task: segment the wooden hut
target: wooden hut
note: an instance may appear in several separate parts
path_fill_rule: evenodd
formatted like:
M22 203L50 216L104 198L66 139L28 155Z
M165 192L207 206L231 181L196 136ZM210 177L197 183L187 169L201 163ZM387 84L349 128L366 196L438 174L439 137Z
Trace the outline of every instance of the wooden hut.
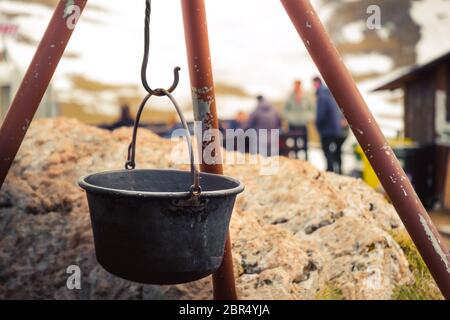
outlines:
M410 67L402 70L392 79L374 90L375 91L402 89L404 93L404 121L405 137L409 138L423 146L432 146L428 155L433 168L430 179L433 179L432 192L435 200L450 208L450 178L449 161L450 137L450 52L426 63Z

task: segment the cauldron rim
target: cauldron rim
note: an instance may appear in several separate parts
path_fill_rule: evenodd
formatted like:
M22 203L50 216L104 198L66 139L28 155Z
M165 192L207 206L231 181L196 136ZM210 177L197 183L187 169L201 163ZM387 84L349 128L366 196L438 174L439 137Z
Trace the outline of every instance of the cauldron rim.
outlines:
M103 187L87 182L87 179L97 175L134 172L148 172L161 173L166 172L173 173L190 174L190 172L181 170L171 169L140 169L128 170L122 169L124 170L113 170L98 172L81 177L78 182L80 187L90 193L140 198L186 198L191 196L190 191L182 192L164 192L142 191L137 191L120 189ZM208 191L202 191L201 196L204 197L224 197L232 195L236 195L244 191L244 186L242 182L234 178L228 176L201 172L200 174L200 178L205 177L211 177L228 181L237 185L233 188Z

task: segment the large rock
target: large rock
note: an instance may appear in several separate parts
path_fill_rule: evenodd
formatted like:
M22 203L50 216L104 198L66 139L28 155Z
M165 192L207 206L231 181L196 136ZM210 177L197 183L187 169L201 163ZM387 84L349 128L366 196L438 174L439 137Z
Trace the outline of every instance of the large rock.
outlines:
M240 297L252 299L314 299L320 291L328 286L338 287L346 299L389 299L395 285L412 283L413 279L403 252L389 234L394 230L403 228L392 206L380 195L365 185L362 181L321 172L305 162L279 158L279 171L273 175L261 175L261 165L225 165L226 173L244 181L247 190L238 198L231 225L236 279ZM122 168L131 133L131 129L121 129L111 133L66 119L36 120L29 131L0 194L0 298L115 299L166 299L212 298L210 279L179 286L146 286L128 282L110 275L96 263L87 205L84 192L76 184L79 177L92 172ZM137 158L138 167L163 168L188 167L175 165L171 156L179 145L162 139L142 129L139 134ZM71 291L66 288L66 268L70 265L79 265L82 271L82 290Z

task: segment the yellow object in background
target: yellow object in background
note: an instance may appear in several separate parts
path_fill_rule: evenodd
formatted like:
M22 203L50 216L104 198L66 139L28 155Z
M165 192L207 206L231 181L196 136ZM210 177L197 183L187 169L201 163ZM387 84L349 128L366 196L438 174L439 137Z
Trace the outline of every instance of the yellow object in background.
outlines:
M360 156L363 165L362 174L362 178L368 185L377 190L382 188L381 184L379 180L368 159L364 153L361 146L357 145L355 148L355 152ZM402 148L412 147L415 143L410 139L393 139L388 141L390 146L394 149L397 148Z

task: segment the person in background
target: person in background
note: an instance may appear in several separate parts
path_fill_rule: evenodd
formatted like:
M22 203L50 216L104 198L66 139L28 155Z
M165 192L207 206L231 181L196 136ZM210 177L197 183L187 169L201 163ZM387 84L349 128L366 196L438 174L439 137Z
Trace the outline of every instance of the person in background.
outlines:
M164 133L164 138L170 139L175 131L180 129L184 129L184 128L178 117L176 113L172 113L174 114L171 114L168 120L167 126L167 130L165 134Z
M130 109L128 105L122 105L120 108L120 115L118 119L113 123L111 124L103 124L98 127L105 129L110 130L112 131L122 127L130 127L134 126L135 121L131 116Z
M309 122L313 120L315 114L313 105L311 101L304 94L302 86L302 82L300 80L296 80L294 83L293 91L290 95L284 107L283 112L283 117L289 125L289 131L295 131L304 130Z
M113 127L119 128L122 127L130 127L134 126L135 121L132 117L130 111L130 107L127 105L122 105L121 108L121 113L120 117L113 125Z
M240 111L239 111L234 119L229 123L229 128L227 129L234 129L232 130L242 129L246 124L249 118L249 116L246 112Z
M248 140L246 136L245 138L245 133L235 132L239 129L244 129L250 116L244 111L239 111L235 117L235 118L228 122L229 123L224 122L222 126L223 128L223 146L228 150L234 151L238 151L245 153L249 151L248 144ZM239 151L237 145L238 137L242 137L240 136L244 136L245 141L245 145ZM233 135L234 139L233 141L227 141L226 130L231 130L235 131Z
M247 122L242 128L244 130L250 129L254 129L257 131L258 139L258 145L259 143L259 131L264 129L268 130L267 149L267 155L270 156L271 154L271 138L270 130L279 129L281 128L281 118L278 112L262 95L257 97L257 106L255 110L251 113ZM258 148L260 146L250 146L250 152L254 153Z
M322 148L327 162L327 171L342 174L342 146L346 139L348 134L348 125L329 89L324 85L319 77L315 77L313 80L313 84L316 90L317 102L316 125L320 135Z
M306 158L307 160L308 140L308 131L307 127L308 123L314 119L315 113L313 105L311 101L304 94L301 80L294 81L294 86L293 91L290 95L284 107L283 112L283 116L284 120L288 123L289 133L297 133L303 136L304 141L304 145L306 153Z

